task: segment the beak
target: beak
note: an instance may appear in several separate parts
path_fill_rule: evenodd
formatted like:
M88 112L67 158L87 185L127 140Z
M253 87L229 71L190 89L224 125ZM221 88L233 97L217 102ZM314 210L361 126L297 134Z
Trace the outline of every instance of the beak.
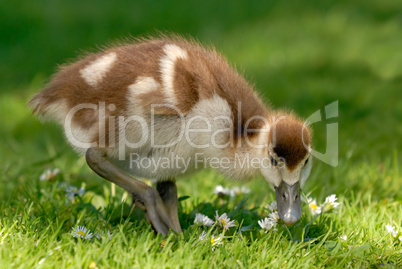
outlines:
M295 183L294 185L290 186L286 183L283 180L280 185L275 188L277 205L279 217L284 221L287 226L291 226L299 220L301 216L301 207L300 190L300 186L299 182Z

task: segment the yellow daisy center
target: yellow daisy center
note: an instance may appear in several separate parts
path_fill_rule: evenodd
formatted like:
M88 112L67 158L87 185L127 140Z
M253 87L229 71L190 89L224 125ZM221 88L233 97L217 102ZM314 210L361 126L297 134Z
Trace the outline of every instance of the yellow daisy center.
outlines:
M310 204L310 208L313 208L311 209L315 210L319 207L315 204Z
M78 231L77 233L82 236L84 237L87 235L82 231Z
M220 219L221 223L224 225L228 224L227 223L227 221L223 219Z
M215 239L211 237L211 243L214 244L215 243Z

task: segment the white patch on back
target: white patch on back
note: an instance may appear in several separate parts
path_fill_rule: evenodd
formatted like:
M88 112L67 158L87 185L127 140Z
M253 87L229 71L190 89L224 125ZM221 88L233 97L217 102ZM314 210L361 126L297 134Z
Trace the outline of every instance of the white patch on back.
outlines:
M135 83L132 84L128 86L128 95L127 97L128 101L128 105L127 109L129 113L129 115L133 115L142 114L143 110L142 104L139 101L138 97L141 95L149 93L159 88L160 84L156 82L154 78L150 77L145 77L141 76L136 79Z
M187 59L187 52L176 45L172 44L168 44L164 46L163 51L165 52L165 56L161 58L160 62L162 78L163 87L166 97L166 99L170 104L175 105L176 103L176 98L175 98L173 82L174 76L175 61L178 59Z
M129 92L131 96L131 97L135 98L137 96L148 93L152 91L157 89L160 86L158 82L156 82L154 78L150 77L138 77L135 83L128 86Z
M106 74L111 68L113 64L116 60L117 59L117 55L114 51L110 53L102 56L94 61L84 68L80 70L80 73L82 77L90 86L95 87L99 84Z

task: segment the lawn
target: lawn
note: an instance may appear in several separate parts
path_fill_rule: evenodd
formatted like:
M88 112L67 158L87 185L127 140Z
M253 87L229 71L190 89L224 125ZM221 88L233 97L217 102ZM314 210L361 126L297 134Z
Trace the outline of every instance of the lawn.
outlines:
M213 1L166 1L162 3L114 1L24 1L10 1L0 9L0 121L0 268L7 268L223 268L275 268L370 267L389 268L402 267L402 243L398 238L402 233L402 164L402 6L399 0L349 1L231 1L230 5ZM154 34L156 30L169 31L197 38L204 45L213 45L250 80L268 103L275 107L291 109L305 118L336 100L339 105L339 117L328 121L339 124L339 143L338 164L334 167L315 159L311 175L303 191L322 205L327 196L335 193L340 204L337 210L312 216L307 204L303 205L301 221L289 229L279 223L276 230L264 231L257 222L270 214L267 204L274 200L274 194L261 177L244 185L251 191L234 197L219 197L212 192L217 185L232 188L242 184L228 180L210 169L178 180L180 201L179 216L184 232L178 235L172 233L165 237L154 234L140 210L130 211L131 200L126 193L94 174L87 166L83 157L79 157L66 143L60 128L50 123L41 124L26 107L27 100L44 85L57 66L77 56L81 50L89 50L126 37ZM194 224L195 213L202 213L214 220L216 210L220 215L226 212L236 225L221 236L222 244L211 246L210 234L219 235L222 229L201 227ZM313 124L315 149L321 153L326 151L326 121ZM87 240L73 237L73 229L78 225L85 226L95 234L110 231L111 236L105 235ZM39 180L44 170L56 168L61 172L50 180ZM85 188L85 192L71 200L67 192L71 186ZM391 224L399 233L394 237L386 228ZM198 240L202 231L208 232L204 240Z

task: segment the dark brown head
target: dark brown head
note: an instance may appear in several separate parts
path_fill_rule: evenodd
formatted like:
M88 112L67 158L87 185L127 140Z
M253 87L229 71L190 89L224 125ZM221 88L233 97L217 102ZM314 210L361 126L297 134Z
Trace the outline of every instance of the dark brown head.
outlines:
M286 224L291 225L295 223L300 217L301 213L300 194L300 189L304 184L310 174L312 163L310 155L311 136L310 131L301 121L290 115L276 116L271 122L268 143L268 155L270 159L270 167L262 169L262 173L267 181L276 192L276 198L278 206L278 212L280 217Z

